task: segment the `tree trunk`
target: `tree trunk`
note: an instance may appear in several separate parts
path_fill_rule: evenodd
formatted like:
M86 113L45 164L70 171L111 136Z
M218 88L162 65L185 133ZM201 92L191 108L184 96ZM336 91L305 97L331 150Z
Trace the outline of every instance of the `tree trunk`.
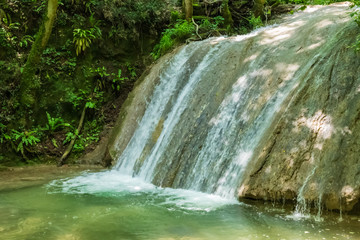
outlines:
M229 6L228 4L229 0L224 0L222 4L223 9L222 10L222 15L224 18L224 27L227 28L232 28L233 26L234 20L233 22L232 16L230 11Z
M253 12L255 17L259 17L260 16L263 20L264 18L264 8L265 0L254 0Z
M183 10L185 13L185 18L187 21L191 21L193 16L193 0L183 0Z
M56 13L58 5L58 0L48 0L46 13L43 18L43 22L36 36L36 38L33 44L24 67L22 74L20 86L20 98L22 104L27 107L32 107L35 102L35 93L36 89L40 86L40 82L37 80L35 80L35 76L37 69L37 67L40 62L42 53L46 46L49 39L56 16Z

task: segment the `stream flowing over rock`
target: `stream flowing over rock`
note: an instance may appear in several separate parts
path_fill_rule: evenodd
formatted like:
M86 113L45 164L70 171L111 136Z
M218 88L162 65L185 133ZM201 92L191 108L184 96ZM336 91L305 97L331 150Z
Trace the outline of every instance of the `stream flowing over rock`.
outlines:
M272 25L243 36L212 38L204 41L191 43L162 58L142 77L124 105L108 146L110 155L115 163L114 168L123 173L140 177L162 187L182 188L211 193L230 198L234 197L271 200L295 199L318 202L330 209L350 210L359 205L360 191L360 58L349 46L353 44L359 31L349 15L350 10L345 3L326 6L309 7L303 12L286 16L279 25Z

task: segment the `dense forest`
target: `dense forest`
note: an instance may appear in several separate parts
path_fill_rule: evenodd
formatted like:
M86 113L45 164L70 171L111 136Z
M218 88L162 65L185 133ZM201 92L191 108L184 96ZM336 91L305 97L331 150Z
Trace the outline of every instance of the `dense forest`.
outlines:
M291 13L305 9L307 4L330 4L332 0L305 1L301 0L259 0L253 1L223 0L64 0L0 0L0 144L0 167L43 162L56 162L60 165L75 159L85 153L93 150L99 140L110 131L122 104L144 71L151 66L153 62L179 45L215 36L245 34L252 30L270 23L273 18L282 13ZM352 16L360 24L360 17L355 10ZM358 41L352 47L359 51L360 45ZM73 156L67 161L68 155Z

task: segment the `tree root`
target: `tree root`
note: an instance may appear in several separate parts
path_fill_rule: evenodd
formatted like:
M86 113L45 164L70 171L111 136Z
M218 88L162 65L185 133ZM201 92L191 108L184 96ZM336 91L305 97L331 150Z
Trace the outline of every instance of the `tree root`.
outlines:
M194 18L192 18L192 21L193 23L196 27L196 34L200 39L201 41L202 39L203 38L199 35L198 31L199 29L199 25L195 23L197 22L194 21Z

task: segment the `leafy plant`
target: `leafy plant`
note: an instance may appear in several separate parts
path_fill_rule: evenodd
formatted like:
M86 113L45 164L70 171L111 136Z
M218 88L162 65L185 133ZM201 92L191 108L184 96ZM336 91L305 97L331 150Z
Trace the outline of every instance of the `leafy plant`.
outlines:
M55 131L64 127L70 127L72 126L68 123L64 122L64 121L60 116L59 118L55 117L51 117L51 115L47 112L46 112L48 123L46 125L44 130L46 130L50 132L50 133L55 132Z
M38 131L36 130L30 131L26 131L20 132L16 130L12 129L11 132L10 139L13 143L15 145L15 149L17 152L21 152L21 153L25 159L26 158L25 151L25 150L30 151L28 147L30 147L36 145L40 140L39 138L35 136Z
M249 23L252 28L252 29L256 29L263 26L263 23L260 16L256 17L253 14L250 18L249 20L248 18Z
M125 64L129 73L131 81L132 80L134 80L137 76L135 67L131 66L129 62L125 62L127 63Z
M20 23L16 22L12 23L10 23L8 27L10 31L11 30L19 30L20 26Z
M213 18L215 22L215 24L214 24L216 28L224 24L224 20L226 20L221 16L217 16Z
M78 55L82 52L83 52L89 47L93 40L98 39L100 38L102 34L100 28L96 26L95 26L91 28L87 30L88 29L82 29L78 28L73 30L73 43L75 44L76 54Z
M165 32L162 37L159 43L155 46L153 51L151 54L152 57L156 60L170 50L175 45L175 41L172 38L171 33L167 32Z
M171 23L176 23L177 20L181 19L181 15L179 11L173 11L172 10L170 19Z
M159 43L155 46L153 51L151 54L155 60L156 59L157 59L164 54L174 47L175 44L181 42L185 40L193 34L195 30L194 24L185 20L179 19L176 23L173 28L169 28L164 31L162 35L162 37Z
M2 27L0 27L0 46L2 47L11 48L11 46L10 42L8 38L8 32Z
M85 97L86 93L85 91L80 89L78 94L73 91L69 90L67 92L68 101L72 103L74 108L76 109L79 106L83 104Z
M63 144L65 144L71 142L74 138L75 140L75 136L79 135L77 134L77 130L74 131L76 132L67 132L65 135L65 141L64 139Z
M121 42L124 39L137 41L142 34L151 33L158 33L159 29L170 20L169 19L171 9L168 2L163 0L127 0L111 1L107 0L98 2L94 5L94 9L96 12L100 12L106 22L110 22L112 27L108 35L114 39L112 40Z
M19 29L20 24L16 22L14 23L10 23L6 30L4 27L0 27L0 46L6 47L8 48L12 46L15 46L17 42L17 36L16 36L11 32L15 30L15 31Z
M6 133L6 126L4 124L0 123L0 143L4 143L6 141L11 140L11 136Z
M90 72L98 76L97 82L98 88L102 90L103 89L105 88L105 79L111 74L107 73L107 69L103 66L102 67L98 67L94 69L92 68L90 68Z
M75 134L77 135L77 138L74 145L73 150L75 152L81 152L87 147L91 144L95 142L98 142L100 138L99 137L101 130L102 123L101 125L98 120L88 121L84 126L84 128L81 134L74 133L69 133L67 142L69 142L74 138Z
M19 46L22 48L27 48L30 44L34 42L34 38L33 37L29 35L27 35L23 36L23 37L19 43Z
M40 13L44 11L46 7L46 1L40 1L39 0L40 4L36 5L34 9L35 12Z
M98 104L102 103L104 99L103 100L103 96L104 92L103 91L99 91L97 90L99 89L95 88L92 94L88 97L86 99L85 107L90 109L94 109L98 107Z
M54 147L57 148L58 148L57 142L55 138L52 138L51 141Z
M120 68L117 75L113 73L112 75L114 76L113 80L112 81L112 89L119 91L122 84L127 80L129 79L126 77L122 77L122 72Z
M199 27L199 31L203 32L204 33L216 30L221 26L224 24L224 18L221 16L217 16L211 19L203 19Z

